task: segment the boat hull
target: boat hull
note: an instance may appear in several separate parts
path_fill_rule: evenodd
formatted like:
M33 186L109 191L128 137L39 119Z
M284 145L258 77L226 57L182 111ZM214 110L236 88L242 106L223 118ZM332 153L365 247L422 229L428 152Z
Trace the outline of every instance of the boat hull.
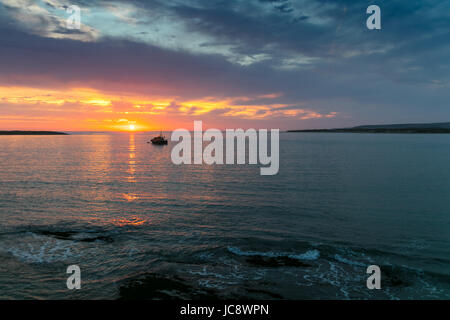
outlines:
M157 145L167 145L168 143L168 141L166 140L164 141L152 141L151 140L152 144Z

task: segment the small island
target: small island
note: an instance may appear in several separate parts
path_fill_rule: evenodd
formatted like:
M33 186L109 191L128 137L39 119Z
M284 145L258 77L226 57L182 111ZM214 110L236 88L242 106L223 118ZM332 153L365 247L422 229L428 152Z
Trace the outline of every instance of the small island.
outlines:
M375 125L367 125L359 126L348 128L326 129L318 129L296 130L289 130L286 132L293 132L316 133L320 132L331 133L401 133L406 134L410 133L421 134L446 134L450 133L450 122L446 122L444 123L435 123L403 124Z
M14 131L0 131L0 135L68 135L67 133L50 131L20 131L16 130Z

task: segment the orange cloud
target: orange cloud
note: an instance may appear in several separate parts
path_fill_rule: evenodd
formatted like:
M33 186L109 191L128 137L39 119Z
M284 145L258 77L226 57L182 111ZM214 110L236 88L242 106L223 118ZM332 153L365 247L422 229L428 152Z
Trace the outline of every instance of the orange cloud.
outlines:
M112 130L145 130L176 129L186 123L192 122L193 117L235 118L255 120L270 119L275 117L301 119L330 118L335 117L337 113L322 114L308 109L298 109L296 105L276 103L277 99L281 95L272 93L251 97L240 97L226 98L206 97L194 100L182 100L178 97L142 96L130 94L116 94L97 90L90 88L70 88L66 90L60 90L26 87L0 87L0 124L2 128L11 129L55 129L68 131L89 130L95 131ZM270 100L265 104L251 104L261 98Z

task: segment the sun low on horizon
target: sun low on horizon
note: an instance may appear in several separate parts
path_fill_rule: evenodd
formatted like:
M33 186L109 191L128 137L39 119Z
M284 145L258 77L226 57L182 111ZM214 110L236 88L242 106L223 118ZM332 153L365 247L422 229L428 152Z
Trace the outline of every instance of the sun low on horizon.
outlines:
M303 300L324 301L324 309L312 304L311 312L325 310L327 300L450 300L450 0L401 1L331 0L0 0L0 300L140 301L148 317L161 313L166 319L191 318L288 318L292 314L305 314ZM13 302L11 312L20 311Z
M358 21L367 15L365 5L356 2L348 9L356 18L344 23L329 12L340 12L340 5L330 3L327 9L314 6L301 8L271 1L251 1L252 10L246 5L219 9L224 18L210 21L209 4L179 0L198 15L193 19L171 5L148 6L141 1L131 2L118 1L108 5L98 1L81 2L81 25L76 32L66 30L67 21L66 2L59 0L38 1L33 5L22 5L20 1L0 0L0 27L2 31L0 69L0 130L122 131L173 130L193 125L193 120L202 120L207 128L263 128L296 129L334 128L374 123L434 122L448 117L449 79L445 73L437 72L449 57L448 48L436 38L432 43L420 43L430 36L425 30L415 37L405 38L403 34L370 31ZM408 58L403 57L405 50L393 50L400 42L407 48L428 48L436 59L425 59L419 50L408 50ZM239 33L226 31L236 27L232 16L241 17L236 21L254 21L259 27L243 26ZM439 12L426 8L423 14L430 23ZM287 30L283 37L272 37L274 30ZM396 23L408 25L408 20L401 16ZM367 84L376 85L376 94ZM384 67L374 69L369 66L378 64ZM377 71L362 73L361 69ZM160 19L151 19L155 16L165 17Z
M338 112L319 113L309 108L293 109L293 104L278 102L283 94L259 94L251 96L221 97L202 97L194 99L189 99L167 95L145 94L138 94L131 92L124 92L116 93L109 89L99 89L88 87L57 88L25 86L0 86L0 103L8 108L0 110L0 128L11 130L51 130L74 131L134 131L173 130L184 127L191 128L194 120L202 120L211 127L225 128L230 127L237 123L244 127L260 126L264 123L291 121L323 120L332 119L338 116Z

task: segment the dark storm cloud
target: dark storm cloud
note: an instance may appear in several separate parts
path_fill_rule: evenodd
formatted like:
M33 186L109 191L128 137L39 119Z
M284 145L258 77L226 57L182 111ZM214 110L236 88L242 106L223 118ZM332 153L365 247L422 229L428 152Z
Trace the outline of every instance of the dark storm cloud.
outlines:
M224 96L235 96L270 92L272 89L271 80L262 80L269 69L263 66L249 68L246 72L242 72L241 68L228 62L217 56L202 56L172 51L131 41L105 39L98 42L82 42L71 40L44 38L9 29L1 29L0 34L2 41L2 49L0 53L0 81L4 83L23 85L60 87L77 85L90 86L105 90L125 91L130 90L141 93L182 95L191 98L211 95Z

